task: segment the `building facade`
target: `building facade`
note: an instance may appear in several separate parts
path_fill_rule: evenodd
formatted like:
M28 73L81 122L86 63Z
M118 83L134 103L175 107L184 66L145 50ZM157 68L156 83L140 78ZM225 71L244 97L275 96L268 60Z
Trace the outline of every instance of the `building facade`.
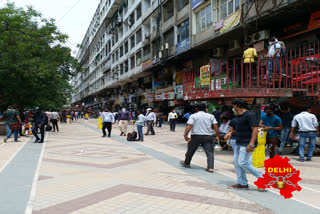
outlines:
M231 99L237 97L247 98L255 104L263 104L273 102L296 102L300 99L306 99L315 104L319 99L319 64L315 61L319 58L319 48L320 24L318 20L320 13L319 1L313 0L190 0L101 0L77 55L79 61L83 67L83 71L76 76L72 82L74 88L73 103L88 108L102 108L108 106L114 109L125 106L133 109L151 107L167 111L171 108L176 108L180 114L197 101L207 101L216 104L230 104ZM273 36L285 44L286 50L279 62L280 69L268 67L268 39ZM254 64L248 65L243 62L243 52L249 44L254 44L258 54ZM279 70L286 74L281 77ZM270 80L266 75L273 75ZM310 57L316 60L310 61ZM317 75L311 75L316 71Z

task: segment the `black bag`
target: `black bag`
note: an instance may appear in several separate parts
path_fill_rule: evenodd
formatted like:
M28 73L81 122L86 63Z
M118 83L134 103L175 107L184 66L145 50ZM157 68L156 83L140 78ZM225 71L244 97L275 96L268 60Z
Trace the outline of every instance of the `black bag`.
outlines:
M137 136L137 132L133 131L132 133L128 133L127 136L127 141L136 141Z
M46 131L51 131L52 130L52 126L51 125L47 125L46 127Z

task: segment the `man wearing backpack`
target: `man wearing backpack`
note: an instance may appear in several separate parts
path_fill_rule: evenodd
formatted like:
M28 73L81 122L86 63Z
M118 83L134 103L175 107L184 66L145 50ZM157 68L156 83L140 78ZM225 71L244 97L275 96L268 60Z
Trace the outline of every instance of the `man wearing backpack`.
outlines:
M276 69L276 74L280 74L280 61L281 53L284 51L279 43L274 37L269 39L269 43L268 58L268 72L267 74L269 78L273 77L273 75L272 70L274 73L274 69ZM285 75L282 71L282 75L285 76Z
M34 123L32 128L32 132L36 139L34 142L35 143L43 143L44 141L45 127L48 123L48 118L44 112L43 113L39 107L35 108L36 112L34 116L33 117L33 121ZM41 137L41 139L39 138L38 133L38 129L40 129Z

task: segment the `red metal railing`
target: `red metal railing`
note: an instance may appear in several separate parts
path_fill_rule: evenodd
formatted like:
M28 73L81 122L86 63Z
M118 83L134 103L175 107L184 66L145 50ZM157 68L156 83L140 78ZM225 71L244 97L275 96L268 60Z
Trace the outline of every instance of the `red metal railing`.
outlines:
M212 98L231 97L272 97L293 96L293 92L304 92L308 96L319 97L320 75L320 68L317 60L301 59L297 58L291 59L285 58L268 58L260 59L254 63L244 63L244 59L224 59L210 63L210 76L208 82L208 76L203 80L200 79L200 68L193 68L193 70L185 71L183 79L184 95L186 100L192 100ZM207 83L204 86L203 82Z

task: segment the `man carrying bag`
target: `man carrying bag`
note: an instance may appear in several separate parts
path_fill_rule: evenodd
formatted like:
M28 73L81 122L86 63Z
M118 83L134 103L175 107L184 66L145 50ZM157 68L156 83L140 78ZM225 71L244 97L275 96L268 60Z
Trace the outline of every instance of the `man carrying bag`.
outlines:
M11 110L9 110L4 113L4 119L9 122L10 127L10 131L5 138L4 140L5 144L9 138L10 138L13 133L14 135L14 142L19 142L18 139L19 130L21 127L21 120L19 112L18 112L16 107L15 107Z

